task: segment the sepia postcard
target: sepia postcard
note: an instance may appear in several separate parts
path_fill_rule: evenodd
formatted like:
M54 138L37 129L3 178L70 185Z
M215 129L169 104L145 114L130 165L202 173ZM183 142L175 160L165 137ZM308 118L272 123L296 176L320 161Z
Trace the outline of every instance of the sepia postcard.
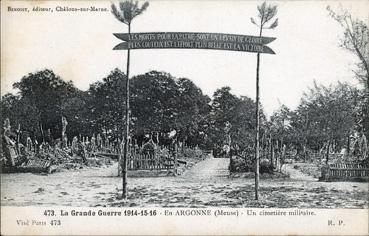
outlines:
M1 162L1 235L369 235L369 65L369 0L296 1L227 0L148 0L91 1L79 0L3 0L1 4Z

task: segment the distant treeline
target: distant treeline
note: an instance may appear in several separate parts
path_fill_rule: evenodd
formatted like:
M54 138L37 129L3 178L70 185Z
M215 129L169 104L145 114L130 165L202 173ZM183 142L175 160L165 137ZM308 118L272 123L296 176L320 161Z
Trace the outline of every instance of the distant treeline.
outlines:
M250 98L245 96L239 97L231 93L231 89L227 86L216 90L211 98L203 94L200 88L187 78L176 78L166 72L150 71L150 72L132 77L130 82L131 124L131 136L141 144L149 134L156 141L166 145L174 138L189 145L209 149L223 146L229 134L231 138L231 145L238 150L252 150L254 143L255 121L255 102ZM118 69L115 69L101 81L91 84L87 91L82 91L76 88L71 81L66 82L51 70L44 70L24 76L20 82L14 83L13 87L19 91L16 95L7 93L1 99L2 119L9 118L14 130L20 125L21 141L25 143L27 136L41 141L49 129L54 139L61 138L62 130L62 116L66 118L68 122L66 133L70 141L75 136L91 136L98 133L104 133L113 140L123 137L123 129L125 125L125 117L126 75ZM316 84L303 95L298 109L292 111L283 105L268 120L261 110L261 136L262 148L275 141L280 147L285 144L298 150L312 149L318 150L328 144L336 148L349 147L355 133L363 131L368 139L369 122L368 117L368 97L364 91L346 84L340 83L326 87Z

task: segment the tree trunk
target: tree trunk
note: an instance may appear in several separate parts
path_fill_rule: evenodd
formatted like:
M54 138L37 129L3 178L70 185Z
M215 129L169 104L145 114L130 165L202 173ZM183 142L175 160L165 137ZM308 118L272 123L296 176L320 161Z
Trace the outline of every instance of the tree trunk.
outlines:
M16 146L18 155L21 155L20 144L20 132L21 134L20 124L18 124L18 127L16 131L17 131L17 139Z
M261 158L265 158L266 154L265 156L265 152L266 144L265 146L266 140L266 135L264 131L262 138L261 147L262 145L262 151Z
M326 165L328 165L329 156L329 152L331 141L331 139L329 139L328 142L326 156Z
M43 128L41 123L39 123L40 130L42 137L42 141L44 144L45 140Z
M350 136L348 133L347 142L347 158L350 154Z
M156 138L158 147L160 145L159 142L159 132L156 132Z
M187 136L185 136L182 140L182 144L181 149L182 153L184 153L185 145L187 138Z
M273 142L272 149L272 160L273 168L276 169L277 167L277 165L275 155L274 144Z
M274 168L273 157L273 145L272 141L273 143L272 139L272 135L270 134L269 150L270 156L270 160L272 167L273 168Z

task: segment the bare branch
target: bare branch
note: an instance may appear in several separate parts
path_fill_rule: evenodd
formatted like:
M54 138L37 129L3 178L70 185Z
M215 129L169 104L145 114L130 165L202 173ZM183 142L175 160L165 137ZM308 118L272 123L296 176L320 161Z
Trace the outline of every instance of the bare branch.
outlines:
M358 66L357 71L354 72L356 77L361 81L362 79L362 74L365 74L365 83L369 92L369 68L368 64L369 56L368 41L369 43L369 33L368 26L361 20L357 19L353 19L352 15L346 10L342 10L342 13L338 14L335 12L328 6L327 9L329 11L329 15L338 22L344 29L344 36L342 40L342 47L354 53L358 58L360 62L357 66Z

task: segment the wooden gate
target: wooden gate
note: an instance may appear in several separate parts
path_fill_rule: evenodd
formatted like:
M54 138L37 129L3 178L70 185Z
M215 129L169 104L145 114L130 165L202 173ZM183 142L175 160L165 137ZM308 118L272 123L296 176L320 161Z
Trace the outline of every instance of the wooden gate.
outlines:
M157 156L153 154L133 154L128 157L127 164L127 169L130 170L165 170L174 169L175 167L175 160L169 157Z
M369 169L367 165L347 163L342 163L344 164L329 164L329 165L322 168L322 175L321 180L326 181L368 181L369 179Z

